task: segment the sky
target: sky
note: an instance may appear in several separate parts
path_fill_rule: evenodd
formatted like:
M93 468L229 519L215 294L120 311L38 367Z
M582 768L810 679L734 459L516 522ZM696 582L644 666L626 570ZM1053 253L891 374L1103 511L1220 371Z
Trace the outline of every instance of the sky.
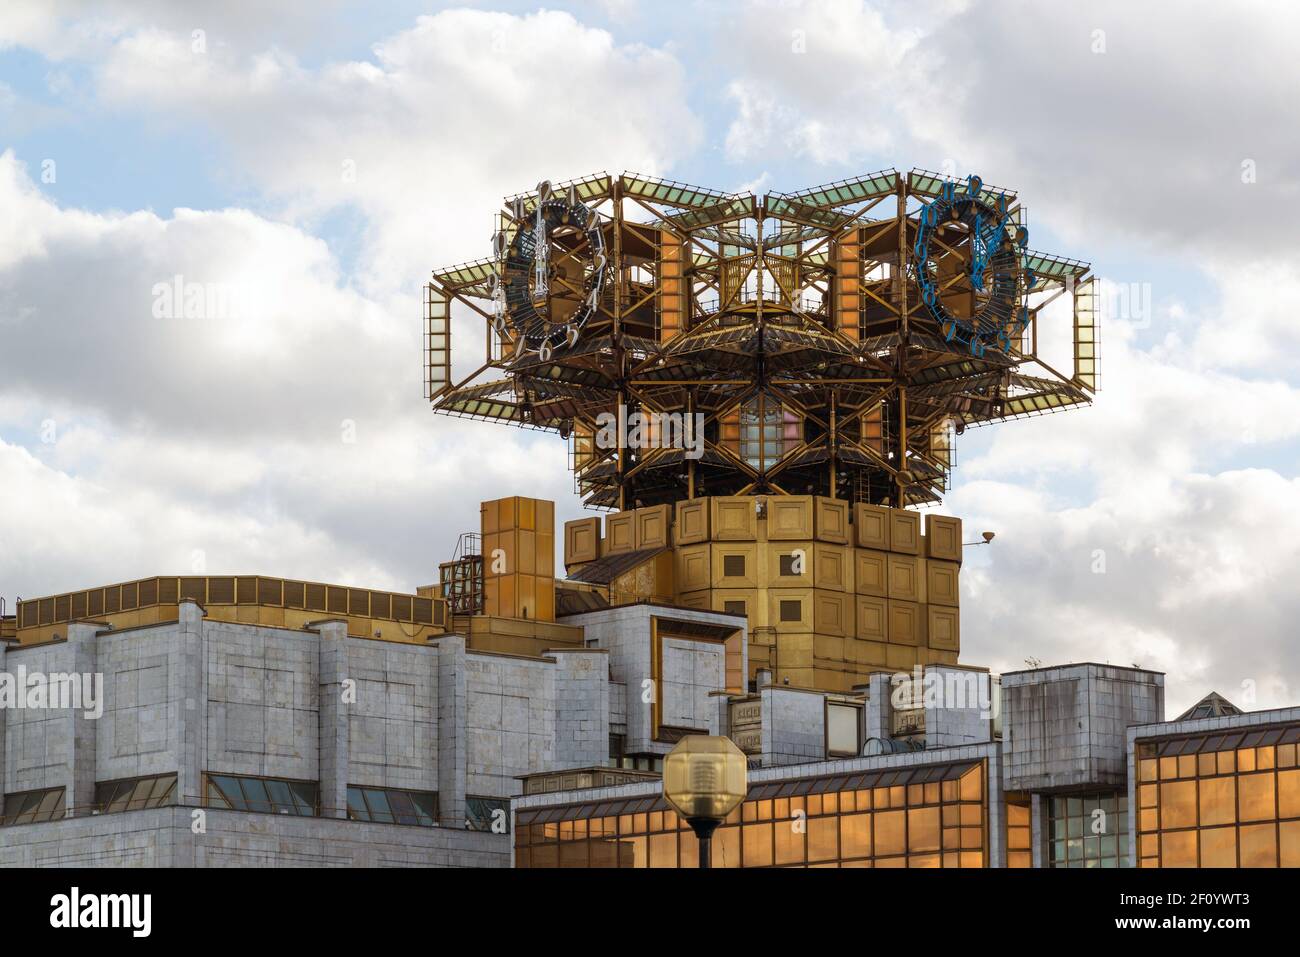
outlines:
M791 191L883 168L949 170L1020 191L1038 248L1092 263L1103 284L1100 394L1091 408L967 431L942 510L997 538L969 551L962 578L963 661L1001 671L1077 660L1165 671L1170 717L1214 689L1246 709L1300 704L1300 508L1300 327L1286 305L1300 297L1300 257L1290 230L1300 203L1299 6L1285 3L780 0L608 0L550 4L231 0L219 6L152 0L9 0L0 7L0 595L32 597L156 574L266 574L403 590L433 582L461 532L477 528L476 501L520 493L557 500L557 521L582 515L558 437L434 416L422 398L420 288L433 267L484 257L499 199L549 181L626 169L726 190ZM457 370L468 373L480 328L454 315ZM168 294L178 281L205 291L198 314Z

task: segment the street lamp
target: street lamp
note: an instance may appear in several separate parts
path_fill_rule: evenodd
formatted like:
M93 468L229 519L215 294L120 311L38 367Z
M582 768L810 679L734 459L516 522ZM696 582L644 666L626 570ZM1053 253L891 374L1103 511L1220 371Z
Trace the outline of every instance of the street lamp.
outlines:
M663 762L663 791L665 799L692 828L699 841L699 868L711 867L711 838L718 826L744 799L747 792L747 758L728 737L689 735L680 740Z

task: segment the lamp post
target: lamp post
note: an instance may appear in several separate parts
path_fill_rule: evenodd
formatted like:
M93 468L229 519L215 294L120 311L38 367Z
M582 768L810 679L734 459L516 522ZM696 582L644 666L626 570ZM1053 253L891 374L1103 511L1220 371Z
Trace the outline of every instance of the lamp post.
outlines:
M744 799L747 792L747 758L728 737L689 735L681 739L665 759L663 769L663 791L665 799L692 828L699 841L699 868L711 868L711 838L718 826Z

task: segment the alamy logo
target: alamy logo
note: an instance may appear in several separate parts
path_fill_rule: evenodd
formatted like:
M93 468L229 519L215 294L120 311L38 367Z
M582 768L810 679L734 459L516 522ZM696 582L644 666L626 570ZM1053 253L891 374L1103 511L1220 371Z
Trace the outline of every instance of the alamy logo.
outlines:
M82 894L75 885L68 894L58 894L51 898L50 926L56 928L131 928L134 938L149 937L151 930L151 894Z
M103 713L103 689L104 677L102 673L46 673L28 670L25 666L19 666L14 673L0 672L0 709L63 710L82 710L86 719L99 719Z
M703 413L628 412L625 405L619 404L617 414L605 412L596 417L595 445L602 449L684 449L686 459L698 460L704 454L704 417Z

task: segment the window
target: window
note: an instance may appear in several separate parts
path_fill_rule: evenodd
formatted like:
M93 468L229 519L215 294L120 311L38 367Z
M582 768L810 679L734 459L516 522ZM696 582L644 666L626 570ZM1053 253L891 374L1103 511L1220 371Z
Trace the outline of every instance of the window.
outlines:
M177 774L171 774L96 783L95 813L106 813L176 805Z
M1300 867L1300 724L1226 731L1137 743L1138 856L1141 867Z
M714 867L984 867L986 850L985 771L982 762L889 769L753 785L745 802L720 826L713 839ZM608 799L588 804L520 810L515 823L516 866L522 868L577 867L641 868L697 866L698 842L690 828L659 796Z
M857 705L826 700L826 753L828 757L858 756L861 752L862 745L860 732L862 708Z
M746 564L744 555L725 555L723 558L723 573L724 577L744 577L746 573Z
M724 602L724 611L729 614L747 615L747 611L746 602L742 600L729 600Z
M226 775L207 775L205 798L208 806L238 810L304 816L318 816L319 788L317 782L309 782Z
M781 600L779 604L779 617L782 622L799 622L802 618L802 603L798 600Z
M1005 802L1006 820L1006 855L1008 868L1032 868L1032 819L1031 800L1028 794L1007 794Z
M1053 796L1050 800L1050 866L1054 868L1110 868L1127 867L1129 843L1127 795L1119 791Z
M793 554L784 554L779 556L780 576L785 577L798 577L803 575L803 568L797 563L797 556Z
M510 804L509 799L466 796L466 825L469 830L499 833L508 833L510 829Z
M802 437L801 420L795 413L785 410L775 397L760 393L744 405L739 414L737 452L753 469L761 472L798 446Z
M347 790L348 818L357 821L431 827L436 826L438 815L438 800L436 792L409 791L396 789L365 787L350 785Z
M0 824L7 825L55 821L63 818L65 811L65 789L60 787L5 795L3 816L0 820Z

